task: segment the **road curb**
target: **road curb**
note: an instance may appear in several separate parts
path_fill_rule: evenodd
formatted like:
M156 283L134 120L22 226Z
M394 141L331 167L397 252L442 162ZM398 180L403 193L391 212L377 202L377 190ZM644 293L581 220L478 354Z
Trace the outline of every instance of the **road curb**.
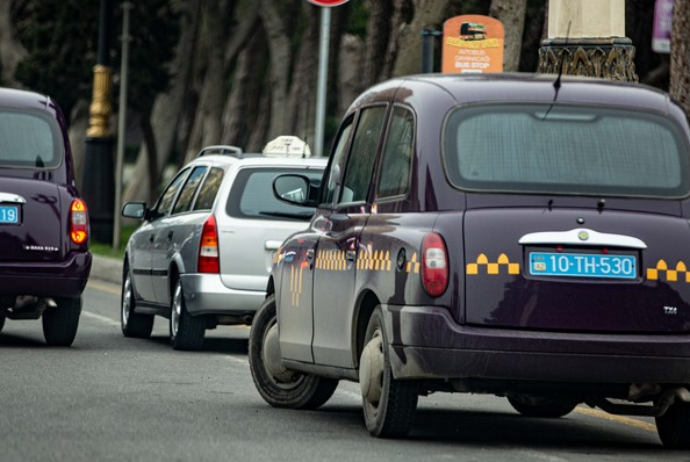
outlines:
M122 283L122 263L120 260L113 258L96 255L94 253L92 262L92 266L90 274L90 278L108 282L119 285Z

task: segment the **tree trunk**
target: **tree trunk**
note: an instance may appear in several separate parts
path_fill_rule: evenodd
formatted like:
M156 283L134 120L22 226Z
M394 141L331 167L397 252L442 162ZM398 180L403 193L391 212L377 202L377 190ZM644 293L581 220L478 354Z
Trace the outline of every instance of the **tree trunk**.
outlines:
M268 126L268 140L284 134L286 129L286 115L284 109L286 105L288 89L288 79L292 54L290 49L291 39L285 28L286 22L278 9L279 6L275 0L260 0L260 16L267 36L270 59L269 69L271 94L270 103L270 122Z
M151 122L151 112L145 114L141 114L140 120L140 124L146 148L147 167L148 177L148 183L151 185L158 185L159 181L159 175L158 158L156 141ZM158 195L155 187L149 189L149 194L146 202L152 205Z
M690 118L690 0L675 0L672 24L671 43L670 89L671 96L675 98L683 108Z
M16 87L20 86L14 78L14 73L17 65L27 54L26 50L14 36L10 11L12 2L8 0L0 1L0 84L5 86Z
M199 4L194 1L184 2L181 8L181 33L176 52L176 57L171 65L174 72L170 89L167 93L158 95L154 104L151 116L151 125L155 137L157 149L157 156L158 178L162 177L165 167L178 144L178 136L186 131L182 127L183 110L189 91L191 70L194 62L194 53L199 27ZM150 185L149 181L147 155L146 147L144 143L140 149L132 176L126 179L126 188L123 195L123 201L146 200L150 197L151 193L157 191L159 184Z
M445 20L445 13L450 0L412 0L412 18L410 23L406 20L406 9L408 5L408 0L396 0L396 13L392 22L393 32L389 43L388 58L386 69L381 79L404 75L419 73L422 68L421 58L422 54L422 30L427 29L436 29Z
M264 32L260 30L255 30L253 34L249 36L246 45L236 59L232 89L228 96L223 114L223 126L224 130L221 143L239 146L246 152L249 148L249 138L258 117L259 107L259 102L262 93L261 80L256 77L260 74L264 62L263 58L268 53L264 42L258 39Z
M527 0L492 0L489 16L497 19L503 23L505 31L504 54L504 72L517 72L519 69L520 57L521 52L525 18L527 4Z
M366 5L369 14L366 31L364 54L364 59L361 71L361 84L357 91L361 91L379 81L383 69L385 64L391 30L390 22L394 11L392 0L367 0Z
M309 143L313 152L316 148L313 144L315 133L314 126L316 107L316 87L313 83L318 80L320 23L320 9L304 6L303 13L306 23L303 28L300 40L300 47L296 56L287 108L288 122L285 134L290 134L298 136ZM333 58L329 52L329 62Z

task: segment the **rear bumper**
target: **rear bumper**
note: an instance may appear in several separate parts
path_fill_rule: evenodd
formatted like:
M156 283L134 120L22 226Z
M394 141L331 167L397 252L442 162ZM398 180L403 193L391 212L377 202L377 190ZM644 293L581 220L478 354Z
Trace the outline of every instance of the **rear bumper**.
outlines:
M234 317L235 316L253 315L265 299L266 295L265 291L255 291L231 289L225 286L218 275L210 274L181 274L180 279L185 299L186 309L192 316L209 314L213 315Z
M87 284L92 262L92 256L89 252L71 253L67 259L59 262L0 262L0 295L28 295L42 297L72 297L80 295Z
M596 383L690 383L690 335L622 335L543 332L462 326L455 323L447 310L439 307L416 307L383 305L384 311L394 377L401 379L482 379Z

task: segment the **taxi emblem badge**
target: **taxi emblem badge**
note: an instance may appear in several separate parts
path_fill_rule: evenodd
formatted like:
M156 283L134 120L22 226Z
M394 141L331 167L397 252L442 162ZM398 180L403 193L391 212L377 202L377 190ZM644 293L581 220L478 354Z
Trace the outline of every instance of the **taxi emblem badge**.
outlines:
M582 241L587 241L589 238L589 233L585 231L580 231L578 234L578 238Z

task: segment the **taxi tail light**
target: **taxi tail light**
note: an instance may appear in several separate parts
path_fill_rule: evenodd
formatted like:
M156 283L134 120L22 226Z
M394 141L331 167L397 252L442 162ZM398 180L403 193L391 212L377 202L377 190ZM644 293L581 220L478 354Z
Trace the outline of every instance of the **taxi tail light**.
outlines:
M87 243L89 233L88 224L88 215L86 205L84 201L80 199L76 199L72 201L70 208L69 223L69 233L72 242L79 245Z
M210 215L207 219L203 226L201 236L199 249L198 268L198 273L220 274L219 261L218 237L216 220L214 215Z
M432 297L439 297L447 290L449 275L448 266L448 255L445 243L442 237L437 233L430 233L425 236L422 246L422 280L425 291Z

